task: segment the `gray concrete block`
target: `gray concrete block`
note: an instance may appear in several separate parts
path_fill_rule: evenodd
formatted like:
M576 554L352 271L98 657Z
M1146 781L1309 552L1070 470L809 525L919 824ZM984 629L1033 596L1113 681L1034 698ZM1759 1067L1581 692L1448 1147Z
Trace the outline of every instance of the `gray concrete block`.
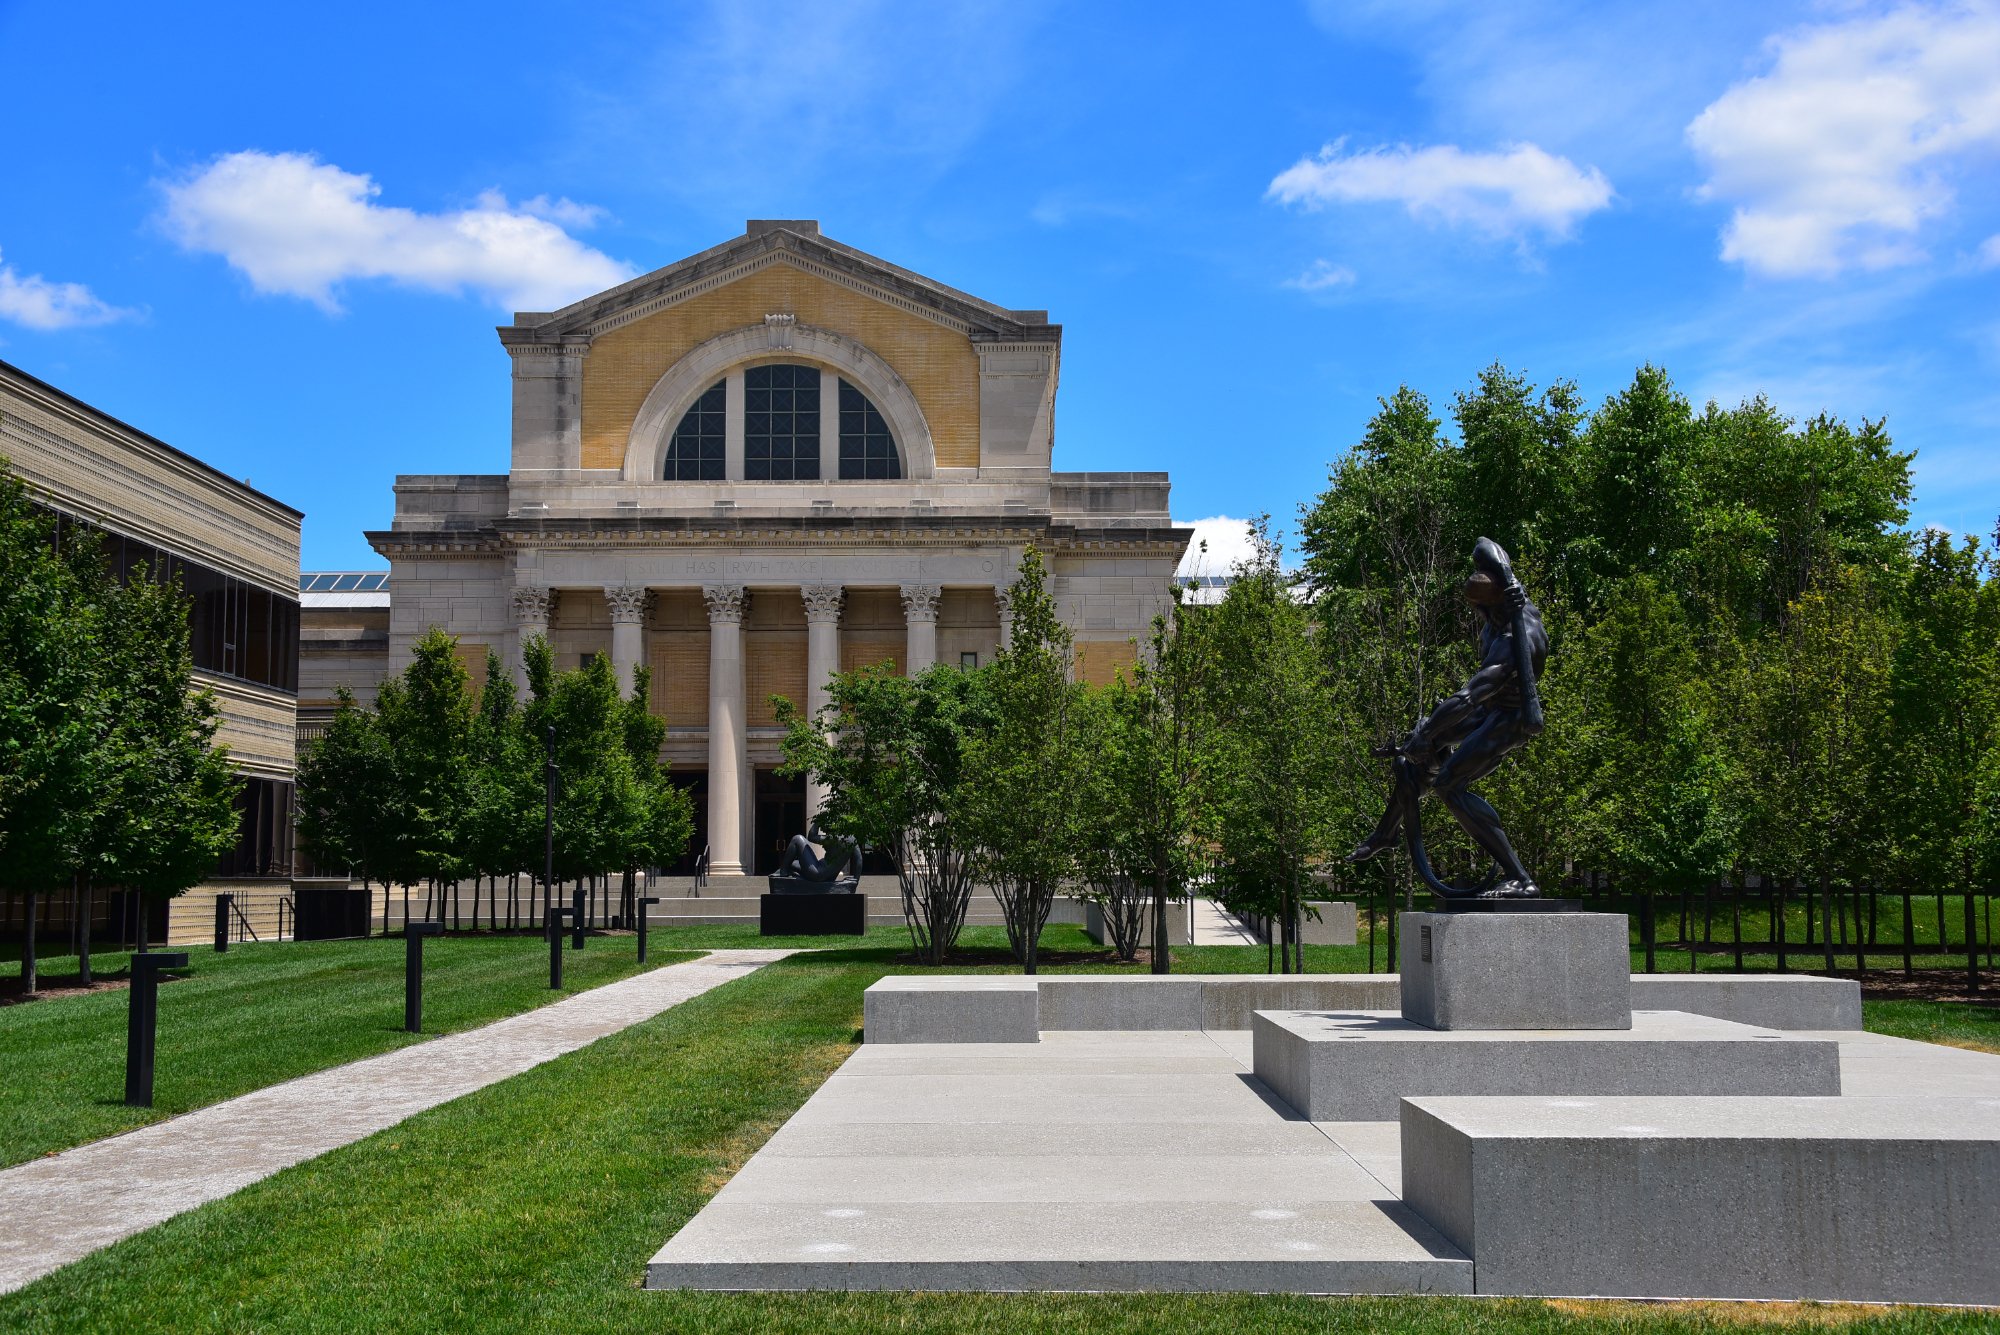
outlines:
M1301 932L1305 945L1353 945L1358 942L1356 904L1346 901L1310 901L1307 906L1320 914L1317 919L1307 915L1303 917Z
M1397 1116L1399 1098L1480 1095L1834 1095L1840 1092L1840 1045L1678 1012L1639 1012L1631 1029L1551 1031L1436 1031L1388 1013L1258 1012L1253 1025L1253 1071L1277 1096L1312 1121L1390 1120Z
M1860 1030L1863 1024L1860 986L1858 981L1806 975L1730 975L1712 974L1635 974L1631 980L1633 1006L1637 1009L1686 1011L1781 1030Z
M864 1038L868 1043L1036 1043L1039 1036L1036 978L1024 976L932 976L890 976L871 985L864 994Z
M1109 944L1108 935L1105 929L1103 907L1095 901L1081 901L1082 923L1086 936L1101 945ZM1168 942L1170 946L1190 944L1187 906L1183 903L1169 903L1167 914ZM1150 921L1144 932L1144 945L1150 946L1152 938Z
M1401 1108L1404 1200L1474 1259L1477 1292L1487 1294L1790 1299L2000 1304L2000 1270L1991 1248L2000 1228L2000 1099L1921 1098L1410 1099Z
M1376 1010L1396 1007L1400 994L1395 974L1306 975L1245 975L1203 975L1203 1028L1211 1030L1249 1030L1253 1014L1260 1010Z
M1040 1027L1046 1030L1079 1031L1110 1030L1200 1030L1202 1026L1204 984L1199 978L1166 976L1124 977L1076 975L1039 977Z
M1401 917L1401 1010L1407 1020L1441 1030L1625 1029L1631 1025L1629 924L1625 915L1592 913L1403 913Z

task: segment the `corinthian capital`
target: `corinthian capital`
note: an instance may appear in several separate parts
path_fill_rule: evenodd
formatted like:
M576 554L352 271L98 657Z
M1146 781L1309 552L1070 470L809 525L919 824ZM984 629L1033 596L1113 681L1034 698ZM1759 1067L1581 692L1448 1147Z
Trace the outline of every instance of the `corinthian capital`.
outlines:
M903 585L900 591L906 615L906 620L914 622L934 622L937 618L938 603L941 596L941 588L935 585Z
M605 593L610 612L610 619L615 624L643 623L650 590L643 587L606 587Z
M546 625L550 619L556 599L555 591L540 587L518 587L512 592L511 607L514 620L521 624Z
M808 623L839 622L844 597L844 587L837 585L806 585L800 590Z
M747 610L748 592L742 585L705 585L702 589L711 624L736 624L741 622Z

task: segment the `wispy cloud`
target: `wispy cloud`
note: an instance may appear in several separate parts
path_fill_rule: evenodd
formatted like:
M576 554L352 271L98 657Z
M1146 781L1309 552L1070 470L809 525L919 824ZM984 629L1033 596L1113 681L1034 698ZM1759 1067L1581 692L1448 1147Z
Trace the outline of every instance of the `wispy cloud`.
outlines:
M108 324L135 316L137 312L115 306L100 299L84 284L49 280L39 274L23 274L8 264L0 263L0 319L31 329L49 331Z
M1358 280L1354 270L1347 266L1336 264L1324 258L1317 258L1299 275L1283 281L1283 286L1307 292L1320 292L1351 286Z
M1686 137L1708 171L1698 196L1734 206L1722 233L1721 255L1753 272L1776 277L1819 277L1912 264L1925 258L1924 232L1954 210L1954 177L2000 146L2000 10L1987 3L1912 7L1789 31L1769 40L1770 69L1730 88L1690 122Z
M1256 554L1249 521L1224 515L1175 522L1181 526L1193 528L1194 534L1176 574L1183 578L1227 576Z
M1272 180L1267 195L1284 203L1316 208L1334 204L1392 203L1401 205L1411 218L1430 224L1467 228L1491 236L1524 240L1534 233L1551 240L1568 239L1581 219L1610 205L1612 186L1595 167L1582 168L1533 144L1516 144L1497 151L1469 151L1454 145L1381 147L1349 153L1343 140L1325 146L1317 156L1302 159Z
M1979 247L1977 253L1978 262L1981 267L1993 267L2000 266L2000 233L1987 238Z
M821 200L823 187L863 171L877 196L912 174L923 177L949 166L980 136L1033 61L1030 38L1046 7L1040 0L1004 5L938 4L925 0L864 0L827 4L707 0L665 42L578 91L593 143L627 161L655 162L661 184L675 192L722 198L731 211L786 208Z
M331 313L339 310L339 288L348 282L376 279L437 292L471 291L504 309L552 309L625 280L634 270L573 238L565 228L594 222L598 211L566 200L549 201L545 195L515 207L496 191L482 194L470 209L428 213L378 203L382 188L368 175L345 171L310 154L246 151L229 154L179 179L163 183L165 229L188 250L217 254L245 275L258 291L307 298Z

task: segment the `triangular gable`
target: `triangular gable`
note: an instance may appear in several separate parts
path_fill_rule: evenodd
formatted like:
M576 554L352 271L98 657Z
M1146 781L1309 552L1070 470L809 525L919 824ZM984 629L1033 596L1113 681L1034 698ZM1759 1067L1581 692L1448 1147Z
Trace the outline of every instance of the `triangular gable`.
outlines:
M1045 310L1019 311L1000 307L820 235L815 221L751 221L744 235L553 312L520 312L511 327L502 327L503 341L549 342L577 338L590 339L747 276L773 264L788 264L979 340L1040 340L1052 335Z

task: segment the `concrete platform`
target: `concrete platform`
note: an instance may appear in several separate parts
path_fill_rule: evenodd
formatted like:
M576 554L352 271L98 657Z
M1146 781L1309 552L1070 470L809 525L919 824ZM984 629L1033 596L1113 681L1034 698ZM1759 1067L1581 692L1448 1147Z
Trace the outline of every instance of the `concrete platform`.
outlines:
M869 1043L1035 1043L1038 1039L1037 979L1026 975L893 975L878 981L864 992L864 1033Z
M1631 1028L1535 1031L1433 1030L1388 1012L1269 1011L1256 1013L1253 1031L1253 1071L1275 1094L1315 1122L1395 1119L1401 1097L1492 1095L1838 1095L1841 1091L1839 1050L1835 1043L1679 1012L1635 1012Z
M1705 974L1636 974L1631 976L1631 1005L1636 1009L1685 1011L1778 1030L1860 1030L1864 1022L1859 981L1809 975Z
M1035 1046L864 1045L652 1261L645 1282L651 1288L1470 1292L1470 1263L1334 1141L1271 1099L1226 1046L1196 1032L1050 1034Z
M1791 1299L2000 1304L2000 1269L1992 1249L2000 1228L2000 1098L1444 1098L1405 1100L1400 1128L1406 1201L1473 1258L1479 1294Z

